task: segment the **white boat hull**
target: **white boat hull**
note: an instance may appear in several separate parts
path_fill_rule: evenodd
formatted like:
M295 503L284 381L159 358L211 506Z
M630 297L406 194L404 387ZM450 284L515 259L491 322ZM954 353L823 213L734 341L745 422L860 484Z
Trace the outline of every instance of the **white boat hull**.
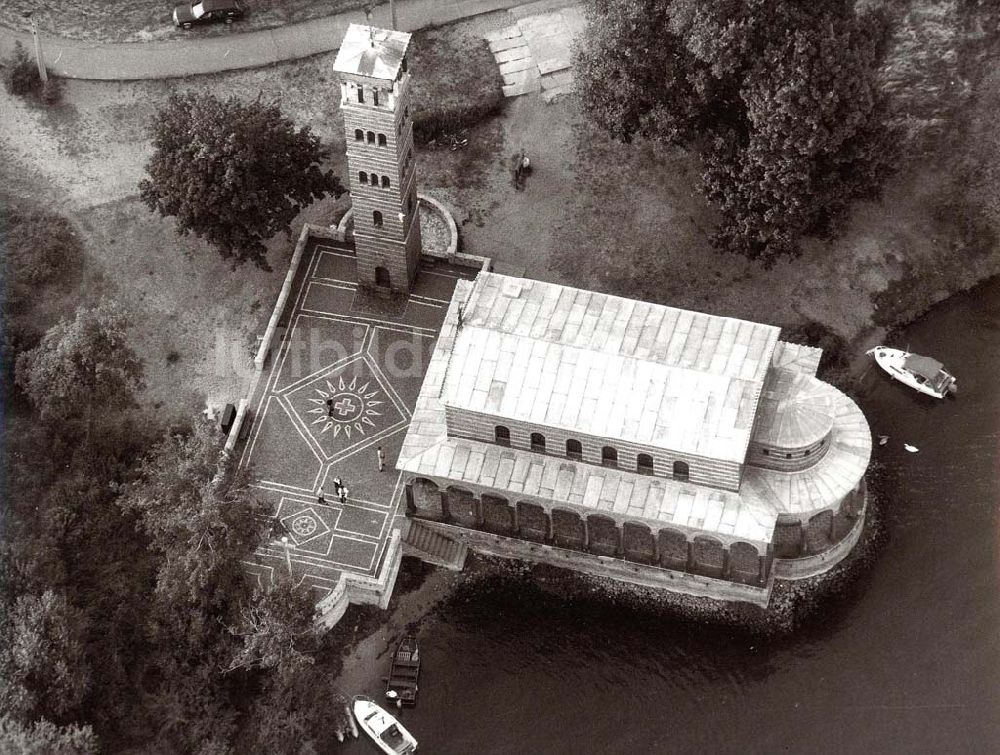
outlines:
M942 399L950 390L954 390L954 379L948 376L950 381L943 390L939 390L929 381L924 378L913 373L905 368L905 360L910 354L902 350L882 346L878 346L866 352L874 356L876 363L893 378L926 395Z
M402 725L397 719L379 706L370 698L359 696L353 700L353 711L360 727L386 755L408 755L417 751L417 741Z

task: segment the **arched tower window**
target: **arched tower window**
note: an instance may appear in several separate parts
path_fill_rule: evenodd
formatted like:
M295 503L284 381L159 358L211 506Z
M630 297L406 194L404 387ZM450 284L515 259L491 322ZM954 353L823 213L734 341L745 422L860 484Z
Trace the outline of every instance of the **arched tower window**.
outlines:
M364 139L364 131L361 129L355 129L355 137L356 141L363 141Z
M390 180L388 176L381 176L381 187L385 189L390 188Z
M380 228L383 226L383 217L381 211L376 210L372 212L373 220L373 224L375 227Z
M573 439L568 439L566 442L566 454L567 458L578 460L582 460L582 445L580 441Z
M373 104L377 106L379 105L379 91L376 87L376 89L373 89Z
M357 87L358 101L360 103L364 103L365 99L364 98L364 88L361 84Z
M609 446L602 447L601 463L605 466L616 467L618 462L618 455L616 450Z
M375 142L375 133L372 131L368 131L367 134L367 143L372 144L376 143Z
M654 466L652 456L648 454L638 454L637 459L637 473L650 475L654 474Z
M497 425L494 430L495 438L495 442L499 445L510 446L510 432L508 427Z
M682 461L674 461L672 469L674 479L685 481L689 479L689 465Z
M531 451L542 453L545 453L546 443L544 435L540 433L531 433L530 438L530 443Z
M368 174L363 171L359 171L358 176L359 182L362 184L368 184Z
M378 146L383 147L387 146L387 142L386 135L382 133L378 133Z

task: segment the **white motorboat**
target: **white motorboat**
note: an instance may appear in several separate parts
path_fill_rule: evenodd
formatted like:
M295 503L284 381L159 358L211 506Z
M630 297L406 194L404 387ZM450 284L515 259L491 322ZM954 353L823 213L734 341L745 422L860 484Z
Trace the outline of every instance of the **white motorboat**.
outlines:
M944 370L942 363L930 357L917 355L901 350L882 346L878 346L865 353L874 356L877 363L894 378L924 394L942 399L945 395L957 393L957 379Z
M360 726L375 742L382 751L388 755L408 755L415 752L417 748L417 741L394 717L374 702L371 698L364 696L356 696L353 701L353 712Z

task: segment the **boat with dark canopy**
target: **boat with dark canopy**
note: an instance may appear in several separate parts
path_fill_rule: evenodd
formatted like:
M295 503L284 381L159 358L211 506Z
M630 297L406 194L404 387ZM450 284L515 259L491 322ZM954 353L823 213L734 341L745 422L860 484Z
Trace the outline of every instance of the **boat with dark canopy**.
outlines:
M945 370L942 363L935 359L884 346L877 346L866 353L874 356L877 363L894 378L922 393L938 398L957 393L957 379Z

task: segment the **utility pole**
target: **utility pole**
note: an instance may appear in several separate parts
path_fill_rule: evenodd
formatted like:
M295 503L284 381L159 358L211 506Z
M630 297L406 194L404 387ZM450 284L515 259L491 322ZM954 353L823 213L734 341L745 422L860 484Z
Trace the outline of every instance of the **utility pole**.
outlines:
M35 54L39 77L43 84L47 83L48 79L47 72L44 62L40 39L33 14L33 10L23 11L23 17L29 20L31 27L31 33L33 38Z

